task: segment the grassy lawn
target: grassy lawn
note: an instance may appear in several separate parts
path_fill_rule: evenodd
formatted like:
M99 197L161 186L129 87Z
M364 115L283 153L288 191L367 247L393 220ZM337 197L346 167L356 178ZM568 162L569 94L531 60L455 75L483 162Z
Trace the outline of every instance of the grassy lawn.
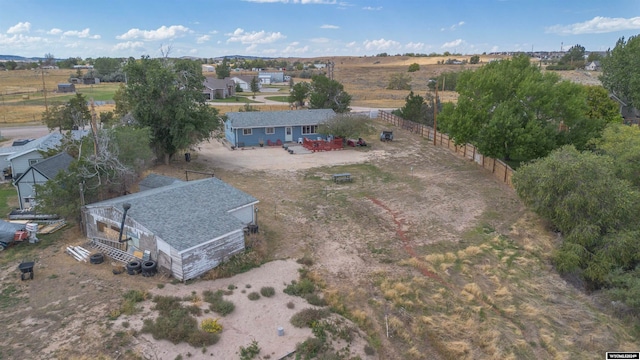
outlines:
M4 214L6 216L10 213L13 207L11 204L17 203L17 193L15 188L8 183L0 184L0 214Z
M287 96L267 96L269 97L265 97L265 99L273 101L283 102L288 103L289 101L289 97Z

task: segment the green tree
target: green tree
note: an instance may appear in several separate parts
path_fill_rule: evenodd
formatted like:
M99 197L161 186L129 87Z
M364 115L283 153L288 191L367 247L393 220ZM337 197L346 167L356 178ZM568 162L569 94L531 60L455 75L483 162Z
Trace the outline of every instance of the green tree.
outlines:
M396 90L411 90L411 78L408 74L402 73L395 73L390 75L389 84L387 85L387 89Z
M321 134L326 135L331 135L345 139L358 138L366 135L372 133L373 129L371 120L366 116L357 115L355 116L347 114L339 114L324 123L320 124L317 131Z
M424 120L426 113L425 101L423 97L415 94L411 91L405 99L405 104L399 111L399 113L402 118L416 122L424 122Z
M623 272L633 270L640 260L640 244L637 240L639 227L635 218L640 208L640 193L625 180L618 178L615 174L614 160L607 156L601 156L591 152L579 152L571 146L566 146L552 152L547 157L522 166L513 176L513 182L518 194L525 204L552 224L563 234L563 242L554 255L554 262L560 272L579 272L595 288L611 284L612 278Z
M305 101L309 95L311 88L310 83L303 81L295 84L291 91L288 99L289 103L293 104L297 107L300 106L304 106Z
M125 95L126 100L130 107L132 115L140 125L149 127L151 131L151 145L158 159L162 159L166 165L177 152L211 137L211 132L220 126L217 110L208 106L202 94L204 77L199 62L187 60L150 59L149 57L144 57L139 60L129 59L125 67L128 79Z
M480 57L478 55L474 55L470 57L469 63L472 64L478 64L480 61Z
M230 76L230 66L229 66L227 58L223 58L222 63L215 67L216 75L218 79L222 79L226 78Z
M42 65L49 66L54 66L56 63L55 57L54 55L50 53L46 53L44 57L45 58L42 64Z
M319 109L323 108L332 109L338 113L348 112L350 110L349 106L351 101L351 95L344 91L344 86L336 80L332 80L323 75L313 75L311 83L311 91L309 97L310 108L315 109Z
M585 48L578 44L571 47L567 52L561 59L561 63L570 65L574 68L580 68L584 67L585 52Z
M253 76L250 84L250 88L253 93L253 97L255 100L255 94L260 91L260 85L257 77L255 76Z
M616 124L609 124L602 133L602 136L594 141L598 153L611 157L613 159L617 177L628 181L640 191L640 128Z
M415 72L420 70L420 65L416 63L411 63L408 69L408 72Z
M600 53L594 52L590 52L588 56L587 57L587 62L589 63L595 61L601 61L603 57Z
M620 114L619 105L616 101L610 98L607 90L600 86L585 86L587 106L587 111L586 115L588 119L601 119L608 123L621 123L623 119Z
M4 63L6 68L9 70L14 70L16 69L18 65L17 62L13 61L14 60L10 60Z
M537 66L530 63L527 56L521 55L509 60L490 63L475 71L468 70L461 73L457 85L459 96L457 105L451 111L443 112L438 125L454 139L457 144L470 143L476 145L481 153L487 156L508 160L512 159L529 160L544 156L557 146L555 135L561 123L570 128L586 113L586 104L582 86L561 80L555 73L541 73Z
M43 121L51 131L57 127L61 133L64 130L71 130L75 128L83 128L88 125L91 119L91 114L89 110L86 98L81 93L75 93L77 94L65 103L66 104L49 107L49 109L43 113Z
M95 59L94 64L94 68L100 75L101 80L106 81L112 81L116 74L120 73L122 66L122 59L116 58L100 57Z
M627 103L627 105L640 109L640 69L637 59L640 59L640 35L630 37L626 42L624 37L618 40L613 50L607 53L601 62L602 71L601 80L604 87Z

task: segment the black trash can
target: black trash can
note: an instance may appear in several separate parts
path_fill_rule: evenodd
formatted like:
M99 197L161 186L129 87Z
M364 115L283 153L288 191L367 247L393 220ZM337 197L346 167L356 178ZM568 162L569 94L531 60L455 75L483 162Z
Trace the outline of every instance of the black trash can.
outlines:
M190 162L191 158L191 154L189 153L185 153L184 156L185 156L185 160L186 162Z

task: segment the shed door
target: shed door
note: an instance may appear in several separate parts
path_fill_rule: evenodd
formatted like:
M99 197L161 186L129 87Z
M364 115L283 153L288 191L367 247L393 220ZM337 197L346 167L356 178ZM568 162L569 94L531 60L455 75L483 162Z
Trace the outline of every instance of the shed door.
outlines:
M285 127L285 142L291 142L293 140L292 133L292 127Z

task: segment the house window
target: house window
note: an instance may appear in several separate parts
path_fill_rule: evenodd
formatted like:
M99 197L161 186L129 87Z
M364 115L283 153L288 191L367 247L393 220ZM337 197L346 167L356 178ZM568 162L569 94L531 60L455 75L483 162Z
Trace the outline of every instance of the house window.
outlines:
M243 129L243 135L252 135L252 129Z
M268 127L266 128L265 129L265 133L268 134L275 134L275 128L273 127Z
M39 162L40 159L29 159L29 165L31 166Z
M317 131L317 125L310 125L306 126L302 126L302 133L303 135L308 134L315 134Z

